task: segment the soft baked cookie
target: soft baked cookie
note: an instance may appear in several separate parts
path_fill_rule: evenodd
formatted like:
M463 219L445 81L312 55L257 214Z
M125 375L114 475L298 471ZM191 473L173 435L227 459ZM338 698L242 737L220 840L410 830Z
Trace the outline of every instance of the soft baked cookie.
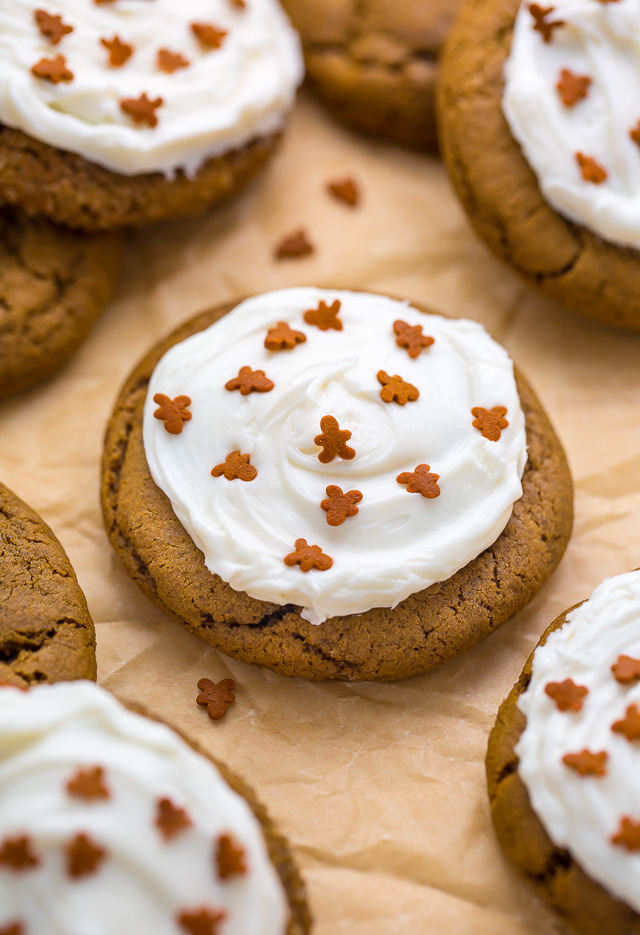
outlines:
M640 571L609 578L595 590L590 599L566 612L549 627L526 665L520 679L501 708L489 742L487 770L493 820L500 842L518 870L535 885L542 896L571 926L584 935L633 935L640 932L640 885L638 855L640 848L640 792L637 780L640 752Z
M43 219L27 219L12 208L0 208L0 398L22 391L46 379L65 364L83 341L113 290L119 270L122 247L121 236L109 233L89 236L54 225Z
M439 95L439 118L442 149L452 180L476 230L494 252L533 287L575 311L613 325L640 328L639 198L640 150L636 35L640 26L640 8L635 0L558 0L551 5L505 0L468 0L443 54Z
M20 691L10 688L0 690L0 781L3 792L0 804L0 931L14 935L46 935L84 931L115 935L131 932L179 935L303 935L311 929L303 886L285 841L247 786L228 770L164 724L144 716L142 709L122 706L113 695L89 682L75 682Z
M324 102L341 120L359 130L411 147L433 149L436 145L435 108L435 88L440 50L463 0L332 0L320 4L311 0L282 0L302 38L309 83Z
M40 516L0 483L0 664L0 682L22 685L77 679L92 679L96 678L95 638L94 627L82 592L68 558L56 537Z
M352 680L399 678L436 666L480 640L525 605L546 581L563 553L572 523L572 485L564 453L538 401L505 352L476 322L449 320L403 301L359 293L303 288L259 295L232 310L231 304L194 318L153 349L127 381L108 427L103 464L103 506L108 536L130 574L154 602L212 645L237 658L265 665L285 675Z
M30 214L44 214L59 222L88 229L140 225L165 218L196 213L239 190L264 164L278 141L303 71L299 40L276 0L181 0L113 0L97 3L72 0L43 8L30 0L8 0L0 10L0 202L17 204Z

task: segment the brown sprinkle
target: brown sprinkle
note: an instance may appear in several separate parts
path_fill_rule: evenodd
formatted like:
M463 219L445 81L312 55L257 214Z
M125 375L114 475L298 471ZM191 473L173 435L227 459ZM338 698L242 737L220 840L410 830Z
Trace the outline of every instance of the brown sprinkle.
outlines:
M473 427L481 431L483 437L491 441L498 441L501 437L501 431L509 426L509 422L504 417L507 413L507 408L503 406L496 406L489 410L482 407L473 407L471 413L475 417L472 423Z
M355 450L346 445L352 434L349 430L340 430L338 421L332 415L322 416L320 423L321 433L314 438L314 443L323 449L318 455L319 462L326 464L338 457L347 460L352 460L356 454Z
M411 384L404 381L399 375L389 376L385 371L380 370L377 375L377 379L383 387L380 392L380 396L384 402L388 403L395 402L403 407L407 402L416 401L419 397L419 392L417 388Z
M306 232L302 227L291 234L284 237L275 249L274 254L276 259L280 260L285 259L295 259L304 257L313 253L315 249Z
M325 571L331 568L333 564L333 559L322 551L321 547L316 545L309 545L305 538L298 538L295 543L295 551L287 555L284 560L286 565L292 567L296 565L300 565L301 571L306 573L314 569L320 571Z
M250 464L250 454L241 454L239 450L236 450L227 455L225 462L217 465L211 470L211 475L215 477L223 476L229 481L239 479L246 482L250 482L256 478L258 473L255 467Z
M222 45L227 35L226 31L219 29L213 25L201 23L191 23L191 30L201 43L211 49L219 49Z
M4 867L18 872L27 871L37 867L40 863L39 857L33 852L30 839L27 835L5 839L0 848L0 867Z
M322 299L317 308L305 311L303 317L306 322L317 327L322 331L326 331L330 329L341 331L343 330L343 323L338 316L341 308L341 304L340 300L334 300L330 306Z
M24 925L21 921L18 921L7 924L9 925L0 928L0 935L26 935L26 929Z
M287 323L280 322L270 329L264 342L265 348L271 351L291 350L299 343L306 343L306 335L302 332L291 329Z
M567 679L562 682L551 682L546 685L545 692L556 704L558 709L563 712L568 711L578 712L583 708L584 698L588 693L588 688L575 684L572 679Z
M232 6L237 9L242 10L246 9L247 5L246 0L230 0Z
M606 763L608 759L608 753L604 751L597 753L593 753L586 749L578 753L568 754L563 757L563 763L583 776L587 776L591 775L600 777L606 775Z
M602 184L608 177L607 171L592 157L578 152L575 156L577 162L580 168L582 177L584 181L597 185Z
M640 660L634 658L626 655L620 655L617 660L612 666L612 671L616 680L622 684L628 684L636 681L640 679Z
M79 879L97 872L102 862L107 857L107 852L90 840L86 834L78 833L66 847L67 865L68 875L74 879Z
M568 69L563 69L556 87L565 106L569 107L573 107L581 100L587 97L588 91L592 81L591 77L577 75Z
M188 935L219 935L219 924L226 919L226 912L214 910L206 907L201 907L194 910L186 910L179 913L177 917L177 922Z
M240 370L238 376L228 381L225 385L225 389L229 391L234 391L239 390L241 395L245 396L255 391L262 393L271 391L274 387L274 383L270 379L266 377L264 371L260 370L254 371L248 366L243 366Z
M31 71L37 77L49 81L54 84L72 81L74 77L73 73L66 67L66 59L63 55L58 55L52 59L43 58L32 67Z
M540 33L545 43L550 43L553 38L553 31L565 25L565 22L560 20L551 21L547 21L547 17L554 12L555 7L543 7L536 3L532 3L529 8L531 14L534 20L534 30Z
M181 434L183 427L183 423L192 419L192 413L187 409L191 404L191 399L187 396L181 395L172 400L167 395L160 393L154 394L154 401L159 407L154 413L155 418L164 421L164 427L169 434L176 435Z
M174 805L169 798L158 799L155 823L165 841L170 841L188 828L192 826L193 823L186 810Z
M110 41L102 37L100 42L103 47L109 51L110 57L110 67L115 68L122 67L133 54L133 47L121 41L118 36L114 36Z
M235 876L247 874L247 869L245 851L235 840L230 834L223 834L218 839L216 851L216 862L219 879L225 880Z
M337 200L349 206L354 208L358 206L360 201L360 191L358 186L354 179L349 177L327 183L327 191Z
M435 343L435 338L423 335L423 327L419 325L412 326L401 320L396 320L393 326L396 336L396 343L399 347L407 349L410 357L414 359L418 357L424 349L429 347Z
M213 720L219 720L226 714L228 706L235 702L235 696L236 682L231 679L223 679L218 684L207 678L203 678L198 681L197 686L200 692L196 699L197 704L207 707L208 716Z
M157 56L157 62L158 68L167 73L171 74L180 69L188 67L190 64L189 60L180 53L174 53L167 49L159 49Z
M73 27L63 23L61 15L52 15L41 9L37 9L34 13L35 20L41 34L47 38L53 45L57 45L63 37L73 31Z
M145 92L139 98L124 99L120 101L120 106L123 112L131 116L134 122L138 124L145 123L151 128L157 127L158 120L154 111L163 105L163 100L160 96L154 100L149 99Z
M612 844L624 847L630 852L634 852L640 850L640 822L635 822L629 817L623 817L619 829L611 839Z
M396 479L398 484L403 485L407 485L407 492L412 493L418 493L428 499L434 499L440 496L441 492L437 482L441 476L430 472L430 466L427 464L421 464L416 467L415 472L405 472L400 474Z
M633 142L640 146L640 120L636 126L636 127L629 131L629 135Z
M84 769L80 768L70 780L66 783L66 789L69 796L83 799L88 801L109 799L111 794L104 781L104 769L100 765L89 769Z
M363 498L363 494L357 490L352 490L344 493L339 486L331 485L326 488L327 499L321 501L321 509L327 513L327 523L331 526L335 527L343 524L347 517L351 517L357 515L359 511L357 505Z
M636 704L632 704L626 708L625 717L612 725L612 731L623 734L629 742L640 740L640 710Z

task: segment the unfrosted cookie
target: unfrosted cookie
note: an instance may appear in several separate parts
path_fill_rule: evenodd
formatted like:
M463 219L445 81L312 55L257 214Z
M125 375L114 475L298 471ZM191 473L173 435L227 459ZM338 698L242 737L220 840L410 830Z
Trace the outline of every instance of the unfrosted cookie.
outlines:
M524 669L520 679L501 708L488 746L487 769L493 819L500 842L518 870L535 885L542 896L575 930L586 935L633 935L640 932L640 795L637 778L640 761L640 571L609 578L595 590L590 599L566 612L549 627Z
M59 222L88 229L136 226L165 218L193 214L239 190L262 166L275 147L302 76L302 60L297 37L276 0L253 0L244 4L227 0L113 0L107 3L66 2L62 8L43 8L29 0L12 0L0 9L0 201L19 205L30 214L44 214Z
M336 0L320 3L312 0L284 0L284 4L302 38L309 82L323 101L341 120L359 130L411 147L433 149L436 145L434 100L440 50L461 4L461 0Z
M286 843L244 782L164 724L144 716L142 709L122 706L111 694L88 681L18 690L0 689L0 781L3 792L0 804L0 931L15 935L48 935L52 932L98 932L109 935L135 931L160 935L303 935L311 928L303 887Z
M12 208L0 209L0 398L25 390L49 377L66 363L83 341L113 290L119 270L122 245L120 236L115 234L86 235L63 228L40 219L29 220Z
M640 267L637 250L640 245L640 143L637 70L640 9L634 0L558 0L552 5L506 0L468 0L443 55L439 100L439 121L443 154L456 189L476 230L492 250L533 287L571 309L606 323L640 329Z
M564 551L573 520L571 481L563 451L531 389L514 370L508 355L477 323L446 319L404 302L367 294L305 288L271 293L200 315L154 348L130 377L118 401L107 432L103 468L103 506L108 533L127 570L151 599L206 641L236 658L265 665L285 675L353 680L398 678L432 668L477 642L527 603L548 578Z
M96 671L94 627L82 592L68 558L56 537L40 516L0 483L0 588L2 595L0 602L0 681L23 686L43 682L95 678Z

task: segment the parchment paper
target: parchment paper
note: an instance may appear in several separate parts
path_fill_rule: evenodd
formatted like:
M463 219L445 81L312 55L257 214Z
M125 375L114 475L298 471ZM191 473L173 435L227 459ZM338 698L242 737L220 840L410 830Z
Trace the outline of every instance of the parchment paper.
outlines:
M542 631L559 612L587 595L605 577L640 565L640 337L597 326L530 293L478 243L462 213L439 162L351 136L304 98L294 113L285 145L264 177L238 202L201 220L141 232L131 240L120 292L73 363L55 380L0 409L0 478L48 520L70 555L97 625L100 682L123 698L140 701L216 753L252 783L293 844L307 882L318 935L415 935L547 935L560 929L502 857L490 825L483 764L487 737L497 710ZM204 307L253 292L297 284L368 288L409 296L450 314L478 319L507 347L536 387L566 446L576 483L576 529L568 553L549 584L527 609L479 646L434 673L391 684L315 684L286 679L220 655L151 606L121 568L103 531L98 499L99 465L104 427L122 380L156 339ZM214 724L195 703L197 679L232 677L238 682L237 701L223 721ZM310 259L274 263L273 244L303 224L318 248ZM365 194L360 209L352 211L325 195L325 182L345 174L356 177Z

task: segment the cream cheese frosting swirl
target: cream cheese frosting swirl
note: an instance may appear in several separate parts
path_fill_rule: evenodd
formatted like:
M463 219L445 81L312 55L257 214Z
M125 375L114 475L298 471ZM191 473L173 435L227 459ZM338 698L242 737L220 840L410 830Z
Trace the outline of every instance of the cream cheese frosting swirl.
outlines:
M620 684L611 669L622 655L640 660L640 572L636 571L608 579L595 589L590 599L566 616L568 621L534 652L531 682L517 704L526 717L526 726L515 749L519 760L518 772L528 790L532 806L556 847L567 848L587 874L640 913L640 851L632 852L611 840L619 834L624 817L640 825L640 745L611 727L623 719L630 705L640 705L640 680ZM561 711L545 690L548 684L569 679L587 690L580 711ZM567 766L563 757L585 751L606 754L605 775L582 775Z
M503 109L512 132L536 176L546 200L560 213L583 225L609 242L640 248L640 133L630 136L640 125L640 0L618 0L612 3L595 0L553 0L552 9L542 22L563 24L552 28L549 42L536 28L530 2L523 2L517 15L510 54L506 64ZM602 173L589 162L585 171L596 181L584 179L579 156L596 162ZM576 83L564 72L586 80L563 92L562 82Z
M248 0L243 8L229 0L114 0L98 4L90 0L73 0L43 5L25 0L5 0L0 5L0 122L62 150L74 152L115 172L130 175L158 171L170 176L180 167L192 176L207 159L244 145L251 140L281 130L304 70L298 39L277 0ZM157 127L135 122L121 107L121 101L143 95L163 103L156 111ZM31 68L42 59L52 59L62 54L74 80L54 83L34 75ZM61 17L73 29L55 45L38 29L34 13L39 9ZM100 40L111 41L115 35L134 51L121 67L110 67L110 54ZM210 24L226 34L218 48L206 47L192 31L192 24ZM157 54L163 49L180 55L188 64L168 74L159 67Z
M476 322L426 315L404 302L366 293L300 288L264 294L244 302L209 328L172 347L159 362L151 378L143 419L144 447L151 474L171 502L176 515L205 557L206 566L234 588L262 600L301 606L306 619L317 624L332 616L361 613L376 607L393 607L410 595L452 575L495 541L503 530L522 491L521 479L526 461L525 425L509 356ZM327 414L336 419L341 431L350 431L354 458L321 462L322 448L314 441ZM173 436L155 416L157 395L190 397L192 418ZM363 494L356 513L335 527L321 507L330 486ZM334 560L329 570L305 572L284 562L301 537ZM439 477L440 495L430 499L409 491L396 478L425 464ZM508 424L497 440L488 440L474 425L473 407L506 407ZM396 342L395 320L423 329L436 342L414 358ZM382 400L378 371L401 378L419 391L419 398L402 405ZM263 371L274 389L244 396L224 388L246 366ZM247 456L258 475L249 482L210 474L233 450ZM272 351L265 349L266 332L282 321L307 339L290 350ZM322 330L305 320L304 314L321 303L340 303L341 330Z
M11 688L0 688L0 930L20 923L23 935L82 932L86 935L120 935L131 932L177 935L203 930L179 921L207 910L211 917L220 916L220 924L210 929L225 935L285 935L287 924L287 901L278 875L270 861L260 825L246 801L229 787L212 762L200 755L168 727L129 711L107 692L87 681L35 687L27 692ZM79 834L105 853L90 873L70 874L68 848ZM216 868L216 841L225 834L242 853L246 872L222 878ZM191 823L168 836L157 825L158 802L168 799L176 809L183 809ZM107 796L83 797L68 789L82 770L91 772L98 766Z

